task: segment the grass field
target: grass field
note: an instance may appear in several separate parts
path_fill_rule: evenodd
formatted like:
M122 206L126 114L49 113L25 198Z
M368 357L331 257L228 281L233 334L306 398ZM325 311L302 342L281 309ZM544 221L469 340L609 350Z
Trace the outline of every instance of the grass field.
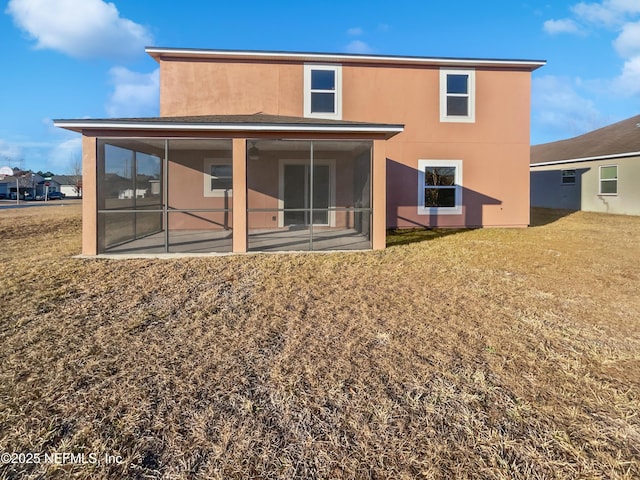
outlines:
M361 253L264 255L158 260L91 260L72 258L80 249L80 213L78 205L0 211L0 452L78 455L72 463L0 463L0 478L184 479L229 478L407 479L412 478L640 479L640 218L595 214L534 211L532 229L490 229L441 234L414 232L392 234L386 251ZM84 452L86 464L75 464Z

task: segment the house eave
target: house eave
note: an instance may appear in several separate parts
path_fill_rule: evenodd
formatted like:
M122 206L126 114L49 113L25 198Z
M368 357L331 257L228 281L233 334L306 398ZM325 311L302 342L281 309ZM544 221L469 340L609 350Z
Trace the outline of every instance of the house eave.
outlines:
M422 66L473 67L514 68L533 71L547 64L545 60L507 59L474 58L432 57L381 55L300 52L237 50L184 49L180 48L148 47L144 50L158 62L163 59L168 58L247 60L287 61L298 62L351 63L413 65Z
M545 166L566 164L573 163L578 163L591 161L608 160L619 158L625 158L637 156L640 156L640 150L635 152L630 152L606 155L568 159L552 161L541 162L531 163L529 167L540 167Z
M404 125L385 125L373 124L351 125L307 124L275 124L253 123L203 123L181 122L174 123L164 122L138 122L74 120L54 120L54 126L81 133L93 130L130 131L155 131L178 132L193 131L235 133L250 132L271 133L312 133L341 134L358 133L383 134L390 137L404 131Z

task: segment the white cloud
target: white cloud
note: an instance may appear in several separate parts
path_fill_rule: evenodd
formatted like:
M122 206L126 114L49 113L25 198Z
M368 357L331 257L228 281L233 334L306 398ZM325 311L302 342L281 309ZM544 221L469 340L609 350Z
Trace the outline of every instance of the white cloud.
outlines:
M12 16L15 24L36 40L36 48L55 50L77 58L90 58L99 57L115 59L129 58L142 53L145 46L153 43L153 38L146 28L128 19L121 17L115 5L101 0L10 0L6 12Z
M582 20L591 23L612 27L624 22L628 16L640 13L640 2L637 0L604 0L600 3L591 3L581 2L572 7L572 11Z
M640 95L640 55L625 62L622 72L612 83L612 88L614 92L622 96L635 96Z
M65 140L54 146L50 151L47 158L45 169L58 173L64 171L68 172L73 163L82 157L82 138L79 136Z
M362 28L358 27L352 27L347 30L347 34L351 36L359 36L363 34L364 32Z
M581 81L557 76L548 75L532 79L532 103L533 121L539 129L553 135L557 138L564 138L581 134L606 124L608 120L596 107L593 101L581 96L577 89Z
M360 40L354 40L348 44L345 48L346 52L351 53L358 53L362 54L367 53L372 53L373 49L366 43Z
M614 46L619 54L624 58L630 58L640 54L640 22L636 22L634 23L628 23L623 26L620 34L614 42Z
M82 141L80 135L69 132L62 132L58 129L58 134L62 133L65 139L49 140L33 140L26 138L15 140L8 140L0 139L0 166L9 166L35 170L48 170L58 173L68 172L74 161L82 158Z
M627 97L640 95L640 21L638 17L640 13L640 0L603 0L599 2L580 2L571 7L574 17L561 20L547 20L542 27L548 34L567 33L585 33L587 29L604 28L617 32L617 37L613 42L613 46L617 52L625 61L622 71L617 76L606 79L590 80L590 83L595 84L605 85L609 94L621 97Z
M15 143L0 139L0 166L6 166L7 164L11 164L10 166L16 166L12 164L16 162L23 156L23 152L21 147Z
M581 31L579 27L573 20L569 19L564 19L556 20L552 19L544 22L543 27L544 31L552 35L564 33L580 33Z
M114 90L106 106L107 114L111 117L127 117L154 116L158 115L159 105L159 68L150 73L142 73L134 72L123 67L114 67L109 72L113 84L115 85Z

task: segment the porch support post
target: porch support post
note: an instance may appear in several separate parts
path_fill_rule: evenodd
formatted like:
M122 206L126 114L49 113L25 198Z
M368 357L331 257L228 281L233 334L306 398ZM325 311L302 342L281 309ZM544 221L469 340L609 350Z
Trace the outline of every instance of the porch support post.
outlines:
M97 255L97 239L98 233L97 210L97 197L98 193L97 186L97 141L96 137L82 136L82 190L83 194L82 205L82 251L83 255Z
M247 251L247 190L246 139L242 138L234 138L232 149L232 217L233 253L243 253Z
M383 250L386 246L386 144L385 140L373 140L372 185L372 248L375 250Z

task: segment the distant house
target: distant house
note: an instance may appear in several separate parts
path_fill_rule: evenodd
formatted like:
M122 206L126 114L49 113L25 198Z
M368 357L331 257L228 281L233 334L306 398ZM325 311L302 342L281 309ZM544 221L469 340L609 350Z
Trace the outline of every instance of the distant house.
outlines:
M640 115L570 139L533 146L531 150L530 174L531 178L531 206L557 208L619 214L640 215Z
M147 118L85 119L55 120L55 125L83 134L83 253L87 255L127 252L137 253L384 249L387 228L438 227L526 227L529 222L529 133L531 72L544 65L545 61L391 56L345 54L184 49L148 47L147 51L160 65L160 117Z
M16 168L14 172L13 176L0 176L0 196L7 198L15 198L17 188L19 189L21 198L28 197L33 197L37 195L38 185L43 179L41 176L30 171L22 171Z
M56 175L52 177L52 181L56 182L59 186L58 190L62 193L67 197L74 197L81 198L82 194L82 177L74 175Z
M36 196L40 197L52 192L61 191L60 189L61 185L50 177L45 177L37 184L36 189Z

